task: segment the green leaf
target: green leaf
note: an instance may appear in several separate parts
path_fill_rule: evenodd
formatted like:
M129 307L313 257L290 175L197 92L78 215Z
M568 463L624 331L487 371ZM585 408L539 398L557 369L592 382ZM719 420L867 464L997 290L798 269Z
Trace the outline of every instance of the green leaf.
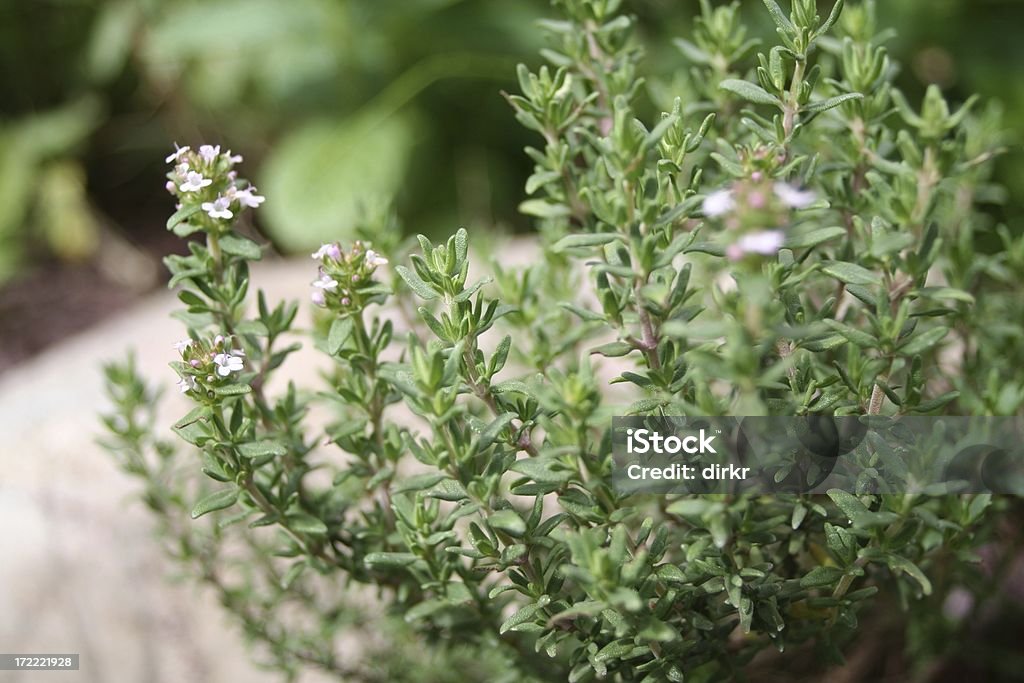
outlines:
M388 568L400 568L410 566L418 560L417 556L411 553L393 552L374 552L366 555L364 559L364 564L371 569L379 567Z
M786 247L792 249L808 249L837 238L845 236L847 233L844 227L829 227L812 231L803 235L798 235L787 237L786 243Z
M921 587L924 595L930 595L932 592L932 586L930 581L921 569L910 560L904 557L895 555L889 555L887 559L887 564L893 571L905 573L917 581Z
M559 218L571 215L570 208L562 204L557 204L541 199L531 199L523 202L518 207L520 212L526 215L542 218Z
M862 93L847 93L820 101L809 103L802 108L802 111L806 113L820 113L836 107L848 101L863 99Z
M252 389L249 385L241 384L230 384L213 388L216 395L224 397L242 395L251 393Z
M192 519L196 519L211 512L228 508L235 504L238 498L238 492L237 488L229 488L220 490L205 496L196 503L191 512Z
M515 631L522 630L523 625L533 622L539 613L545 608L551 599L546 596L542 596L537 602L525 606L520 609L503 622L499 629L499 634L503 634L510 631Z
M788 17L784 13L775 0L763 0L764 3L770 14L772 19L775 23L779 30L791 34L794 30L794 26Z
M775 96L769 93L759 86L744 80L734 79L726 79L721 82L719 86L722 89L733 93L753 103L773 105L781 108L781 101Z
M403 493L405 492L427 490L448 476L440 472L433 472L413 476L395 483L392 488L392 493Z
M634 347L630 344L626 342L612 342L594 348L589 352L592 354L598 354L607 357L621 357L626 355L633 351Z
M267 440L264 441L245 443L238 446L238 452L242 457L249 458L258 458L267 456L280 457L286 455L288 451L287 447L283 443Z
M244 237L232 234L228 234L220 238L219 243L223 252L252 261L259 261L262 257L262 251L257 243Z
M617 233L589 233L587 234L573 234L565 236L553 245L552 250L557 253L559 253L571 248L578 248L598 246L608 244L617 240L621 240L621 236Z
M858 265L853 263L832 261L825 264L821 270L827 274L847 284L864 286L877 285L881 285L881 279L877 274Z
M862 348L877 348L881 345L873 336L836 320L827 319L824 323L833 330L851 342Z
M439 294L429 285L425 282L417 275L404 266L398 265L395 269L398 274L415 293L421 298L425 300L433 300L438 298Z
M949 329L942 327L937 327L910 338L907 342L898 348L899 353L908 356L912 356L923 353L929 350L947 336Z
M296 513L286 515L284 519L285 526L293 531L300 533L314 535L323 535L327 533L328 529L326 525L322 520L305 513Z
M451 502L455 502L469 498L469 496L464 486L456 480L451 478L445 478L430 489L427 495L429 497Z
M328 334L327 347L328 352L332 355L336 355L350 336L353 330L354 325L352 320L348 316L343 318L336 318L332 323Z
M495 440L500 432L516 418L516 413L511 412L507 412L500 415L489 424L480 434L478 446L478 450L482 451L489 447Z
M167 221L166 226L168 230L172 230L179 224L184 222L193 215L199 212L201 209L200 205L196 204L197 205L188 206L181 208L171 215Z
M821 566L816 566L809 573L800 579L800 586L804 588L813 588L834 585L844 574L844 570L837 567Z
M495 530L502 531L514 537L521 537L526 531L526 527L525 523L521 517L515 510L506 509L495 512L487 518L487 522L490 527Z

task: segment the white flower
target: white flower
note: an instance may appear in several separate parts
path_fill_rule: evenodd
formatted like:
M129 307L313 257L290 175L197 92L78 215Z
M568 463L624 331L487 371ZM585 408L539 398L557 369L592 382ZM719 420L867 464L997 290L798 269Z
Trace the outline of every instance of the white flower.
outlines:
M233 217L233 213L229 209L231 202L229 198L222 196L218 196L214 202L204 202L201 206L202 210L206 211L211 218L218 218L229 219Z
M225 153L229 161L233 164L240 163L243 161L243 157L240 155L232 155L231 149Z
M319 289L332 292L336 290L338 286L338 282L326 273L320 275L320 279L312 283L313 286Z
M389 263L388 259L378 254L371 249L366 251L365 259L366 263L374 267L385 265Z
M322 259L327 256L335 260L339 260L341 255L340 246L336 243L324 243L317 251L311 254L312 259Z
M184 353L185 350L191 345L192 341L191 339L184 339L186 340L181 340L174 343L173 346L179 353Z
M738 260L748 254L754 254L771 255L777 253L784 243L785 238L783 232L779 230L767 230L750 233L742 236L733 244L728 247L727 254L731 260Z
M199 155L208 163L212 163L220 153L220 146L202 145L199 149Z
M186 192L197 191L212 184L212 179L204 178L201 173L193 171L188 171L185 177L185 182L179 186L179 191Z
M777 182L774 186L774 191L777 197L785 204L789 207L795 209L803 209L815 202L817 198L815 192L808 190L800 190L782 182Z
M725 214L731 211L735 206L735 202L731 190L719 190L707 196L704 200L702 206L702 210L705 216L710 217L717 217Z
M256 208L265 201L265 197L254 194L255 188L250 187L240 190L236 190L234 193L234 197L240 202L243 207Z
M233 372L237 372L242 370L244 366L244 362L242 358L232 354L221 353L216 355L213 360L218 367L216 371L219 376L223 377L227 377Z
M178 147L175 142L175 152L170 155L166 157L165 162L168 163L177 162L183 154L187 153L190 149L190 146Z
M314 304L318 306L322 307L326 306L326 300L323 291L318 289L311 292L311 299Z
M165 185L167 192L173 195L176 190L176 186L174 182L170 180L168 180Z
M191 390L197 390L197 384L195 378L191 376L185 376L180 378L177 384L181 393L185 393Z

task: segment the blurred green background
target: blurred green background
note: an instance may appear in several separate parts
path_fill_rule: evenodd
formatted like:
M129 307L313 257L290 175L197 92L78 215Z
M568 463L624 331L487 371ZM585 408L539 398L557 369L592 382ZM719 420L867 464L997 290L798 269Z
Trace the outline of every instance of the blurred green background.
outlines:
M25 301L37 303L41 288L61 289L61 273L72 272L76 297L58 296L46 310L59 313L70 299L83 312L92 291L99 312L118 307L126 290L143 291L162 280L157 256L175 245L162 228L172 202L163 190L164 158L173 144L219 143L245 155L243 171L269 199L256 215L256 228L282 252L300 252L326 239L344 239L361 212L392 204L408 231L445 234L458 225L509 232L528 231L528 223L515 212L530 165L521 148L536 141L516 124L499 91L515 89L514 66L519 60L537 66L544 37L534 21L556 11L541 0L3 0L0 8L0 242L0 327L25 326ZM1024 114L1024 43L1014 35L1024 23L1024 3L1019 0L879 0L880 24L897 30L888 47L903 67L899 79L912 101L933 81L957 101L976 91L1004 106L1010 151L999 160L998 178L1008 189L1005 197L995 196L989 209L1000 221L1018 225L1024 206L1024 160L1015 131ZM698 0L625 0L625 9L639 17L652 84L668 83L687 66L670 38L687 34ZM765 39L772 38L760 0L743 0L744 10ZM663 86L640 109L650 116L667 91Z

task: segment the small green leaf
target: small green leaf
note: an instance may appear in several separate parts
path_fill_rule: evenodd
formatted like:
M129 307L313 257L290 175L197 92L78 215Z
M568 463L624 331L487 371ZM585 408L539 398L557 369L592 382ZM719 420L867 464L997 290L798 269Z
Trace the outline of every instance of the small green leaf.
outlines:
M225 397L242 395L250 393L252 390L250 386L243 384L230 384L228 385L220 386L214 388L214 393L219 396Z
M189 218L199 212L201 208L199 204L188 206L181 208L171 215L166 224L167 230L172 230L179 224L185 222Z
M285 526L295 532L314 535L322 535L327 533L328 529L326 525L322 520L305 513L294 513L285 516Z
M797 235L786 238L786 247L792 249L809 249L837 238L845 236L847 233L846 229L841 227L829 227L812 231L803 235Z
M833 330L859 347L867 349L879 347L879 342L871 335L836 320L825 320L825 324Z
M439 294L429 285L425 282L417 275L404 266L398 265L395 270L411 289L421 298L425 300L433 300L438 298Z
M877 285L881 285L881 279L877 274L856 264L845 262L838 262L834 261L825 263L822 270L827 274L847 284L864 286Z
M228 508L235 504L238 498L238 492L237 488L229 488L220 490L205 496L196 503L191 512L191 518L196 519L211 512Z
M800 579L800 586L806 588L813 588L834 585L844 575L844 571L838 567L818 566L812 569L809 573Z
M920 568L910 560L901 556L893 555L889 555L887 559L887 564L893 571L905 573L917 581L921 587L924 595L930 595L932 592L932 586L930 581Z
M573 234L565 236L553 245L552 250L557 253L559 253L571 248L579 248L605 245L617 240L621 240L621 236L616 233L594 233L590 234Z
M514 537L520 537L526 532L526 526L524 521L516 511L510 509L506 509L495 512L487 518L488 524L492 529L502 531Z
M612 342L594 348L589 352L592 354L598 354L607 357L621 357L626 355L633 351L634 347L630 344L626 342Z
M525 606L520 609L503 622L499 629L499 634L503 634L509 631L515 631L522 630L522 626L533 621L541 610L551 601L547 596L542 596L537 602Z
M244 237L232 234L228 234L220 238L219 243L223 252L252 261L259 261L262 257L262 251L258 244Z
M352 320L348 316L343 318L336 318L332 323L329 331L327 343L327 349L330 354L336 355L350 336L353 330L354 325Z
M781 101L775 96L769 93L759 86L744 80L732 79L726 79L721 82L719 86L722 89L733 93L753 103L773 105L777 106L781 108Z
M391 552L376 552L367 554L364 559L364 563L367 567L372 568L380 567L387 568L399 568L406 567L414 563L418 560L417 556L411 553Z
M258 458L266 456L280 457L286 455L288 451L287 447L283 444L275 441L264 440L264 441L245 443L238 446L239 455L246 458Z
M937 327L910 338L906 343L898 348L899 353L909 357L926 352L936 345L947 336L949 329L942 327Z
M571 214L570 208L562 204L557 204L541 199L532 199L522 202L518 207L520 212L526 215L542 218L555 218L566 217Z
M803 107L802 111L806 113L820 113L829 110L849 101L863 99L862 93L848 93L820 101L809 103Z
M516 418L516 413L511 412L507 412L500 415L495 419L481 432L478 446L478 450L482 451L489 447L495 440L500 432Z

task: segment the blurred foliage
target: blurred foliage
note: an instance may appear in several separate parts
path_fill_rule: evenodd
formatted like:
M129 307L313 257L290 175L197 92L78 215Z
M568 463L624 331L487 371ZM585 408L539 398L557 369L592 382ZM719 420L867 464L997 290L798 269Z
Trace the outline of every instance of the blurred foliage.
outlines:
M158 231L169 200L158 191L164 170L152 161L175 140L184 145L201 139L248 150L257 186L273 197L258 226L283 251L303 250L325 239L346 238L363 206L394 200L407 226L435 235L457 224L527 229L516 209L529 168L520 153L530 138L516 126L498 90L512 88L511 65L525 57L530 64L543 41L534 21L548 12L545 0L288 0L42 0L0 4L0 57L8 67L0 76L4 95L0 119L0 283L27 262L51 255L70 260L90 257L101 225L113 225L143 241ZM903 0L881 3L882 23L896 28L888 47L906 67L898 83L915 101L929 83L938 83L954 101L974 91L1005 106L1005 122L1024 117L1024 82L1013 76L1024 64L1024 43L999 37L1024 21L1024 3L1013 0ZM651 112L671 101L673 82L687 75L672 39L689 31L697 0L638 0L630 4L649 47L646 70L658 76L648 84ZM1024 157L1017 132L1006 137L1011 152L999 159L996 181L1008 188L1007 196L988 197L993 220L1017 225L1024 210ZM758 2L744 1L741 8L758 37L772 37Z

